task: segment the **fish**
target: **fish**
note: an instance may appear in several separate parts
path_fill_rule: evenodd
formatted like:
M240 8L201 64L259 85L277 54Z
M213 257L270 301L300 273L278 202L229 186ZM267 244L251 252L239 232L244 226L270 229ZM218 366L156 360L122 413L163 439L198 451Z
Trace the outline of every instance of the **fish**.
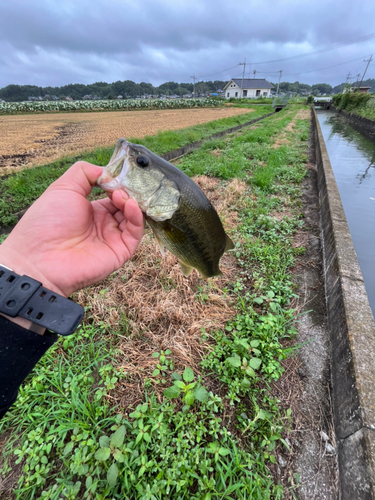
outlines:
M152 152L142 145L131 143L122 138L117 141L115 149L110 161L97 181L97 185L109 193L119 189L125 190L129 196L136 200L154 234L163 256L166 249L176 256L180 264L183 273L187 278L193 269L197 270L204 279L220 275L219 261L224 252L234 248L234 244L228 236L216 211L206 196L196 183L177 167Z

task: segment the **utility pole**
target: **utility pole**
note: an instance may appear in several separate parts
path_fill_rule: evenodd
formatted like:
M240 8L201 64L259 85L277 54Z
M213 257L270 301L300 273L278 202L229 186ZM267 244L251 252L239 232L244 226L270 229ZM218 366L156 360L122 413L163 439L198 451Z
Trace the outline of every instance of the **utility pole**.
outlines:
M195 82L196 78L195 75L191 76L192 80L193 78L194 85L194 89L193 94L194 92L194 99L196 97L195 92Z
M349 82L351 73L350 71L347 75L346 80L345 84L346 83L347 84Z
M279 93L279 86L282 74L282 70L279 70L281 71L277 71L280 73L279 78L277 89L277 93L276 95L280 94Z
M371 63L372 59L372 54L371 56L368 60L364 60L364 62L367 62L367 65L361 80L359 87L360 88L364 79L366 73L370 63Z
M255 78L257 71L258 70L253 70L253 76L254 74L253 78L255 79Z
M245 57L245 62L243 63L239 63L239 65L243 65L244 66L241 85L240 100L243 96L243 83L244 77L246 66L246 59Z

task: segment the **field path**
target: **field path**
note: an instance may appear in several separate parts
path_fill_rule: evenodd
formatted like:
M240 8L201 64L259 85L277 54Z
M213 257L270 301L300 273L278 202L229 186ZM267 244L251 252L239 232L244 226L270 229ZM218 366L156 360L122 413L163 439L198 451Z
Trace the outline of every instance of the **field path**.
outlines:
M9 115L0 117L0 168L2 174L39 164L47 163L62 157L103 146L114 146L119 137L142 137L155 134L159 131L180 129L207 122L250 112L250 109L232 108L203 108L164 110L148 110L80 113L62 113L23 115Z

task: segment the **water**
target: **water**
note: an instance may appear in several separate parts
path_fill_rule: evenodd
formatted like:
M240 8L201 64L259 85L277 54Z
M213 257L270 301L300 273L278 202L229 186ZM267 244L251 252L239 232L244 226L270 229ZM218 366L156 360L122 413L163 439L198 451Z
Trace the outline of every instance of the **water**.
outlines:
M342 201L351 234L363 276L371 308L375 317L375 144L364 137L349 126L342 117L331 111L317 111L318 117Z

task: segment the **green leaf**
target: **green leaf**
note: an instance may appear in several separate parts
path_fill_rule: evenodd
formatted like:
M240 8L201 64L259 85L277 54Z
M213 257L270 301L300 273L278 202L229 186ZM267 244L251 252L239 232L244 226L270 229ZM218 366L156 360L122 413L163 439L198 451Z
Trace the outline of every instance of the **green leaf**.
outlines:
M107 480L110 487L112 490L115 486L117 481L118 475L118 468L116 464L114 463L113 463L108 470L107 475Z
M165 355L169 355L172 354L172 351L168 349L165 351Z
M99 439L99 444L101 448L109 447L110 445L109 437L107 436L101 436Z
M76 444L72 441L68 443L65 447L63 453L64 456L68 455L72 450L74 448L74 444Z
M264 300L261 298L256 298L255 297L254 302L258 304L262 304Z
M222 456L226 456L232 452L229 449L225 448L221 448L223 447L219 448L219 454Z
M41 463L46 464L48 463L48 460L47 456L43 455L41 458Z
M163 393L166 398L171 399L179 397L180 393L180 389L177 386L173 385L173 386L166 389L165 389Z
M185 389L185 387L186 387L184 382L177 380L175 382L174 380L174 385L179 388L181 389Z
M258 347L260 343L260 341L258 340L253 340L250 342L250 346L254 348Z
M272 419L272 417L273 415L267 411L262 409L260 409L259 412L259 419L264 420L268 419L268 420Z
M119 449L115 449L117 450L114 450L113 455L114 458L117 462L122 463L124 462L124 457L120 450Z
M249 363L251 367L255 370L257 370L260 366L262 362L259 358L254 358L256 357L252 358L251 358Z
M177 372L173 372L171 376L172 380L182 380L182 378L181 374Z
M160 353L156 352L152 354L153 359L154 358L158 358L160 355Z
M194 374L193 370L189 367L188 367L184 370L183 377L184 381L187 382L192 382L194 379Z
M249 366L247 366L245 371L247 375L252 376L250 377L255 377L256 375L254 370Z
M160 370L159 369L155 369L152 374L153 377L155 377L160 374Z
M195 399L194 394L192 391L189 391L185 396L184 400L186 404L190 406L191 405L193 404Z
M241 387L244 389L248 389L249 388L251 384L249 380L245 378L244 378L241 383Z
M87 477L86 480L86 490L90 489L92 485L93 482L92 477L91 475Z
M126 431L125 426L123 425L118 428L114 434L112 434L110 441L111 446L118 448L120 448L123 444Z
M209 401L208 400L209 397L208 392L204 387L200 386L201 387L196 388L194 392L194 395L197 400L201 402Z
M103 447L96 451L95 456L96 460L101 461L106 461L110 456L110 449L108 448Z
M227 362L234 367L240 367L241 365L241 359L237 357L230 357L226 359Z
M145 466L142 466L139 471L138 476L139 477L145 472L146 468Z

